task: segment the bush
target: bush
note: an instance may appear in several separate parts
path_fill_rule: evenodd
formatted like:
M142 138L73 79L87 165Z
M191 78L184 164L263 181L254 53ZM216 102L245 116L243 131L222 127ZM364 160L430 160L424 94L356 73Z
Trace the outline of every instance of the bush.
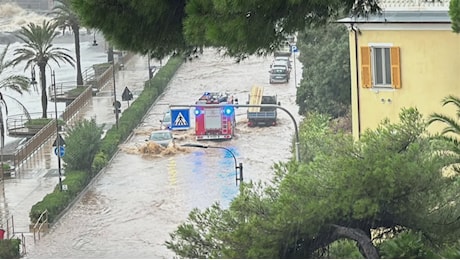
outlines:
M94 157L98 150L101 142L101 137L103 132L102 127L98 127L96 123L95 119L87 120L86 119L76 123L68 132L68 136L66 140L66 153L62 159L66 162L67 165L66 168L72 170L85 170L90 171L91 167Z
M39 127L39 128L43 127L49 123L50 122L54 120L54 118L38 118L34 119L31 119L25 122L24 125L25 127L30 128L35 128ZM67 124L63 121L64 120L59 119L58 120L58 126L63 126Z
M0 258L3 259L19 259L20 257L20 253L19 248L21 241L18 239L7 239L3 240L0 240Z
M32 224L35 224L42 213L46 210L48 210L48 222L53 223L56 218L69 204L86 186L90 180L90 176L87 172L83 171L68 171L66 174L66 178L63 180L62 185L67 185L67 190L61 192L59 185L56 185L55 190L51 193L46 195L43 200L33 205L29 216Z
M11 169L11 165L7 163L4 162L3 165L3 171L9 171Z

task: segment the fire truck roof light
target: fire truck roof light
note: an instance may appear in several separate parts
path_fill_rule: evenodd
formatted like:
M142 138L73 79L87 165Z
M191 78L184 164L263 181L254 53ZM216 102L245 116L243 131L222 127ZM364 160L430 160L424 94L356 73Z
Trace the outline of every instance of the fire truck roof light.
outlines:
M230 115L234 112L233 107L225 107L224 110L224 114L226 115Z

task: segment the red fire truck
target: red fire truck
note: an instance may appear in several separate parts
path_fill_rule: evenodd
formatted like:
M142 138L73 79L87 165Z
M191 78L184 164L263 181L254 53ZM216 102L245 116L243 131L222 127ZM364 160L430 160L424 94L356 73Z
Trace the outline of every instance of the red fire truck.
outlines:
M235 99L231 96L225 93L210 92L206 92L197 100L196 105L204 104L208 105L219 104L223 107L217 107L195 106L195 126L196 140L226 140L230 139L234 136L236 121L234 107L230 106L226 107L225 104L237 104L237 99Z

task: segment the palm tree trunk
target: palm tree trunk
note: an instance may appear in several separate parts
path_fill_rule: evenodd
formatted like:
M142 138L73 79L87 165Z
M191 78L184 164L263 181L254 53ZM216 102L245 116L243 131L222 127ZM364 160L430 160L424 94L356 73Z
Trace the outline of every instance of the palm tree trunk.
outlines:
M75 28L72 28L74 35L75 53L77 73L77 86L83 86L84 84L82 74L81 66L80 47L79 28L77 25Z
M46 64L41 64L39 65L40 73L41 87L41 91L42 113L42 118L47 118L47 105L48 101L47 97L46 80Z

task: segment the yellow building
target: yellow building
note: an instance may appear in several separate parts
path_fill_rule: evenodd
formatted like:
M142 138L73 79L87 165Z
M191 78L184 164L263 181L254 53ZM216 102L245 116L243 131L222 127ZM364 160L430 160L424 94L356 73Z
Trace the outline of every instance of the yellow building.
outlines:
M379 3L383 11L381 15L374 15L341 19L339 22L346 24L349 29L350 54L352 97L352 118L353 134L356 139L367 129L374 129L383 119L387 118L396 123L402 108L415 107L427 118L434 112L445 114L456 118L454 106L442 106L441 100L448 95L460 96L460 35L452 31L450 18L448 14L449 0L383 0ZM429 126L430 133L439 132L445 126L441 124Z

